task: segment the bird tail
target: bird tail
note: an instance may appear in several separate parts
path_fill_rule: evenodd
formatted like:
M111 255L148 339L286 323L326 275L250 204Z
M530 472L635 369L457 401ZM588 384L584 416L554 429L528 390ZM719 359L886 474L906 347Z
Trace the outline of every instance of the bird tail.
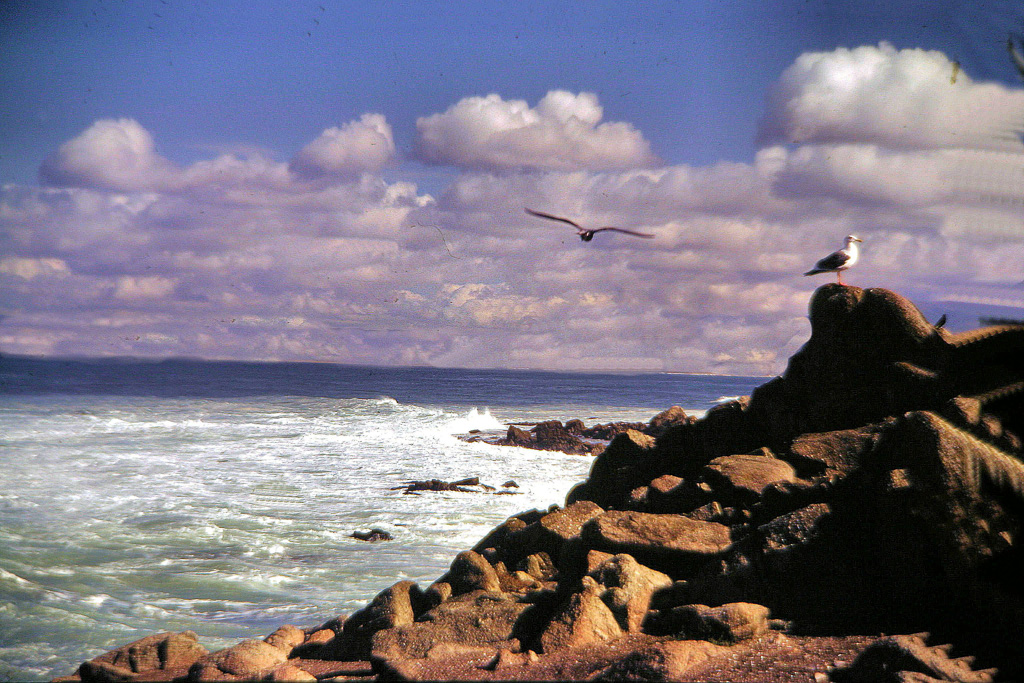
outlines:
M804 276L808 276L816 274L823 272L827 272L826 271L819 269L813 269L804 273Z

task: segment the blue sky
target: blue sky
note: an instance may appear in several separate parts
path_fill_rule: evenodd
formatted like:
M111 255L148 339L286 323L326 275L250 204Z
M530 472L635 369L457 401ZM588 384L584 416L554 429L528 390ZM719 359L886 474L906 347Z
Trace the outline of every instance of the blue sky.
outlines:
M952 325L970 326L981 312L1010 313L1021 307L1021 258L1019 141L1002 139L1024 118L1020 80L1005 55L1006 33L1024 29L1024 12L1014 2L622 2L266 3L86 0L74 2L8 2L0 7L0 249L0 351L54 355L171 355L556 368L774 372L806 337L806 299L821 280L798 275L854 231L866 234L862 286L890 286L913 296L926 313L952 312ZM650 244L619 236L585 245L520 211L533 208L656 232ZM916 260L916 273L890 255Z

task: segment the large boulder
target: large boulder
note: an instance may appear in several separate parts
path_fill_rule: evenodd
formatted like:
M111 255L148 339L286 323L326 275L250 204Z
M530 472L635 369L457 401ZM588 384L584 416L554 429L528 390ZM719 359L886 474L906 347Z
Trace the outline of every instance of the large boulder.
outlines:
M720 523L694 520L680 515L647 513L632 511L607 511L597 516L583 526L581 537L587 547L616 554L623 553L631 555L643 564L665 572L674 578L684 578L706 562L716 559L731 546L730 528Z
M622 629L628 632L639 632L650 607L652 595L657 591L671 586L673 582L668 575L644 566L627 554L619 554L606 559L588 574L605 589L602 598L615 615Z
M413 581L401 581L382 591L365 607L352 614L344 623L342 631L335 640L335 659L367 659L371 650L371 639L376 632L410 624L415 620L416 616L428 607L429 603L418 586Z
M714 608L698 604L678 606L662 612L657 617L657 623L651 625L652 629L662 634L670 634L683 638L697 640L706 640L718 643L734 643L764 635L770 630L769 618L770 609L762 605L741 602L727 604Z
M186 669L208 653L207 649L200 645L194 632L186 631L178 633L162 633L148 636L116 649L103 654L82 664L78 672L83 681L101 681L128 680L139 674L178 669Z
M581 590L572 594L564 604L557 610L548 626L541 635L540 642L544 652L549 653L560 649L580 647L599 641L609 640L622 636L624 632L614 614L601 598L605 589L589 576L583 578Z
M783 460L762 453L752 454L732 455L715 458L702 470L702 477L713 489L715 499L725 504L736 504L750 506L759 501L764 490L774 483L794 483L798 479L793 466Z
M716 657L724 657L732 652L730 648L721 645L699 640L670 640L654 643L627 654L589 680L602 681L672 681L689 680L688 675L694 668Z
M602 507L615 506L628 499L631 490L646 483L662 472L654 471L660 466L654 459L655 438L631 429L616 436L602 453L596 457L587 480L573 488L567 496L567 505L584 500L591 501Z
M200 683L234 678L249 680L257 679L263 673L287 661L287 654L280 649L261 640L245 640L231 647L203 656L190 667L188 674L189 680Z
M602 508L589 500L582 500L552 511L542 517L535 522L510 533L499 543L496 556L508 565L514 565L529 555L544 552L558 564L566 543L579 535L584 524L602 512Z
M500 646L510 647L514 629L521 615L530 606L505 595L480 592L475 592L451 599L426 612L418 621L379 631L372 638L371 655L374 661L391 661L427 657L431 649L442 643L447 643L476 648L485 647L492 653Z

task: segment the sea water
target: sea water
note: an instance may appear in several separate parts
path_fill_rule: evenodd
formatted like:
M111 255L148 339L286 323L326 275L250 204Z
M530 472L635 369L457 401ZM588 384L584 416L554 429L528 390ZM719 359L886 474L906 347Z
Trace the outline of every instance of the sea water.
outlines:
M356 367L329 364L103 360L70 361L0 358L0 679L42 680L72 672L81 661L154 632L193 630L210 650L268 634L286 622L307 628L360 608L379 591L404 578L427 585L444 573L454 557L514 513L563 503L568 490L587 475L593 458L462 441L455 436L475 430L503 430L508 423L580 418L589 424L619 420L644 421L673 404L699 414L719 401L750 392L763 378L654 374L642 375ZM410 480L469 478L515 494L445 492L406 495L399 487ZM395 540L371 543L352 538L353 531L385 529Z

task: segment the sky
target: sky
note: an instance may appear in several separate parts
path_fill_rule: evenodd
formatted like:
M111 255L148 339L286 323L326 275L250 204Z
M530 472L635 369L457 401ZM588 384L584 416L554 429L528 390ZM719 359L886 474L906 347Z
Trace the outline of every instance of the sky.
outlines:
M181 357L592 371L664 371L764 375L779 373L810 333L806 307L814 290L834 276L802 274L854 233L863 239L860 262L843 277L850 285L893 288L954 330L976 328L980 316L1024 318L1024 84L1006 54L1007 36L1024 31L1024 5L1004 0L815 1L487 2L180 2L176 0L0 2L0 353L63 356ZM617 226L653 234L652 240L605 232L584 244L570 227L526 214L526 207L571 218L586 226Z

